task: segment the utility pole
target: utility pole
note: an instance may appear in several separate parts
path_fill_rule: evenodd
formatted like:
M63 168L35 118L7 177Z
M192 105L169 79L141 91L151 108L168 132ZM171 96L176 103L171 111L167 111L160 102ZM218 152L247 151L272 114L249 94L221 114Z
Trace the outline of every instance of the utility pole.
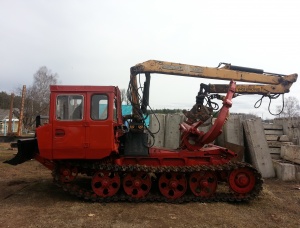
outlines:
M17 135L20 136L22 135L22 127L23 123L24 109L25 98L26 92L26 85L23 85L22 93L21 106L19 119L18 126L18 130Z
M14 97L14 93L11 93L11 97L10 108L9 116L8 129L8 135L11 135L12 133L12 121L13 105Z

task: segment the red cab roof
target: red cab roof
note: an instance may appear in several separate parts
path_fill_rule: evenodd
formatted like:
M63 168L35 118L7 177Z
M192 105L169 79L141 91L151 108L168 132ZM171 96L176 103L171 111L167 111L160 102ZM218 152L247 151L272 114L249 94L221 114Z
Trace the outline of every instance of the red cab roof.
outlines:
M99 92L115 92L115 89L118 87L112 86L93 86L83 85L85 86L79 85L81 86L75 85L50 85L50 91L53 92Z

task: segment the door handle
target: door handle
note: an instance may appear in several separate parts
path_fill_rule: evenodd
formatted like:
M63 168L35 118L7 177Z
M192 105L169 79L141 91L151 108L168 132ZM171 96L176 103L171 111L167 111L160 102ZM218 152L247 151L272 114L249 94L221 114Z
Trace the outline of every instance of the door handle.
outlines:
M62 137L65 135L65 131L62 129L55 129L55 136Z

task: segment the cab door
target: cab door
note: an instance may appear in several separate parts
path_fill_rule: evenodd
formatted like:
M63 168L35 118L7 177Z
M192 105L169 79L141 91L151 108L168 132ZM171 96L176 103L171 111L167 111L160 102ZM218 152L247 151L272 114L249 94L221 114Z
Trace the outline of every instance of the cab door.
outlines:
M111 91L104 93L89 93L88 97L90 106L89 110L90 110L88 118L89 118L89 125L87 128L87 138L89 142L89 148L87 152L86 159L101 159L105 157L109 156L114 149L114 136L113 113L113 100Z
M55 97L56 101L55 106L55 116L53 120L53 128L52 132L53 138L53 159L76 159L85 158L85 154L88 147L88 143L86 141L86 129L87 125L85 112L86 100L85 102L86 93L75 93L73 94L57 94Z

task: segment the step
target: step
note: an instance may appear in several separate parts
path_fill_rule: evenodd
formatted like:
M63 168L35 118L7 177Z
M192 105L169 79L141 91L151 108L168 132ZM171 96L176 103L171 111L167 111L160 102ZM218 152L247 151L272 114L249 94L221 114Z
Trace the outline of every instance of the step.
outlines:
M267 135L283 135L283 133L284 135L283 130L266 130L265 128L264 133Z
M263 124L264 129L267 130L267 129L272 130L282 130L283 128L283 126L282 125L274 124Z
M271 148L280 148L285 145L293 145L293 143L291 142L285 142L273 141L269 141L267 142L270 149Z

